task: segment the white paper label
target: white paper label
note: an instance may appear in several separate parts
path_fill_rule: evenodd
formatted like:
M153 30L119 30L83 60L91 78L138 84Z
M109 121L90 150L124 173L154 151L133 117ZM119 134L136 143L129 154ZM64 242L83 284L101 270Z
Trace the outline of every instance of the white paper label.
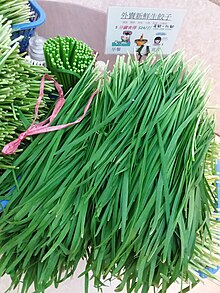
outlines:
M164 55L170 54L171 53L179 31L182 23L185 12L185 10L179 9L161 9L133 7L109 7L108 12L107 26L106 43L106 54L119 54L134 53L135 51L142 56L147 55L151 52L161 49Z

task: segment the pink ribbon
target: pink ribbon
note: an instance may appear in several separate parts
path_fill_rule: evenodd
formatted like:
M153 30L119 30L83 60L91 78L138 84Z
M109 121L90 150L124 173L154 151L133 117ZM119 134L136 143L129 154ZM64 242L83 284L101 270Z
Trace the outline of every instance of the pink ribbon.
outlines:
M98 90L95 91L91 96L84 110L84 112L82 116L75 121L67 124L54 126L50 126L51 124L54 120L58 113L59 113L65 102L62 89L58 82L53 78L47 74L45 74L42 78L41 82L39 98L38 98L35 109L35 116L33 121L30 127L24 132L19 135L17 139L11 142L4 146L2 153L4 155L9 155L14 153L17 149L23 140L24 140L29 136L44 133L60 130L81 122L84 118L93 100L93 99L98 92ZM45 78L53 81L59 95L59 98L54 108L52 113L48 118L43 121L39 123L35 124L35 122L38 116L38 112L41 101L44 95L44 86Z

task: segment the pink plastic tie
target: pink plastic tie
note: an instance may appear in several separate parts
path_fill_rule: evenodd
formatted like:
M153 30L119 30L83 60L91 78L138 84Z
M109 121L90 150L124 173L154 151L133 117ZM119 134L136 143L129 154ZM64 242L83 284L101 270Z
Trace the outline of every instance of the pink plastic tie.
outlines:
M54 126L50 126L63 106L65 102L62 89L58 82L53 78L47 74L46 74L42 77L40 89L40 93L36 104L35 111L35 116L33 121L30 127L24 132L19 135L18 138L4 146L2 153L4 155L9 155L14 153L17 149L23 140L24 140L29 136L44 133L60 130L81 122L84 118L93 100L93 99L98 92L98 90L95 91L91 96L84 110L84 112L82 116L75 121L67 124ZM59 98L54 108L52 113L48 118L43 121L36 124L35 123L35 122L38 117L38 112L41 101L44 95L44 88L45 78L53 81L59 95Z

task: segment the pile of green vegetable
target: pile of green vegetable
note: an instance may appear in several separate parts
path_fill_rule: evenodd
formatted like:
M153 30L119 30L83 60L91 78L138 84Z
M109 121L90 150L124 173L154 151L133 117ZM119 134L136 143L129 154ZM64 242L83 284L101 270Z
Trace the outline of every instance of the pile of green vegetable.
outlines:
M26 128L32 120L34 115L34 111L39 92L41 76L46 72L46 68L31 65L24 60L19 54L19 46L18 39L13 41L11 39L12 30L9 22L0 15L0 149L2 149L6 143L16 138L18 134L26 129ZM0 154L0 169L4 169L10 167L12 159L12 157L4 157ZM46 107L45 98L42 104L41 115L48 112L48 107ZM46 93L52 90L49 82L46 82Z
M85 71L94 59L94 54L92 49L88 45L83 42L70 37L61 37L59 36L53 39L48 39L45 43L44 47L44 51L47 67L56 77L58 81L62 84L65 93L77 83L82 76Z
M67 129L40 135L29 145L13 164L20 169L6 171L0 179L2 199L10 199L10 203L4 211L0 219L0 275L9 274L12 280L11 287L17 287L22 279L22 292L27 292L33 283L37 292L42 292L53 283L57 286L74 273L80 259L84 257L87 261L85 275L88 286L88 275L91 271L95 286L99 289L103 287L103 279L111 280L117 278L120 284L115 291L121 291L125 286L128 292L147 292L151 286L160 287L160 292L164 292L178 278L195 286L199 279L198 271L206 272L206 265L214 266L218 264L220 249L217 236L220 231L219 223L213 217L217 202L215 191L210 189L205 176L205 161L207 152L214 137L214 120L208 116L206 109L207 91L203 92L204 86L203 75L197 66L190 70L181 53L176 53L156 61L152 55L141 64L130 58L125 62L123 57L118 58L110 77L106 70L102 79L98 81L99 74L90 67L70 93L61 111L55 120L53 125L58 125L71 122L81 115L88 99L98 86L99 91L87 115L81 123ZM8 194L8 190L15 185L17 187ZM209 273L212 278L216 277Z
M29 1L27 0L0 0L0 14L4 16L3 17L11 21L13 25L14 24L25 23L29 22L29 20L33 15L33 13L30 8Z
M208 231L202 235L199 230L198 234L200 233L196 239L196 243L194 253L192 258L190 262L189 269L194 270L199 269L207 276L212 278L212 274L210 274L209 270L203 268L214 268L219 267L220 261L219 249L220 241L219 235L220 221L219 223L220 217L219 210L213 209L210 205L210 209L214 212L207 215L210 217L208 222L209 226L209 231L212 237L210 240L210 235L207 235ZM206 159L204 169L204 174L208 184L208 189L211 197L217 193L216 186L216 181L219 181L219 177L216 173L216 163L220 156L220 144L213 141L210 146L206 155ZM210 251L214 252L210 258ZM216 203L216 206L219 206L219 203Z

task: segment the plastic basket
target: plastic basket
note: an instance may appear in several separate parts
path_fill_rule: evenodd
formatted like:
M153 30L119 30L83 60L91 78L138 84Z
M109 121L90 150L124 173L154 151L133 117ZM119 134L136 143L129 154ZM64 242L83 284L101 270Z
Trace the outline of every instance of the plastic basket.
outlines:
M20 52L24 52L27 48L29 43L29 39L33 36L36 28L44 23L46 19L46 16L44 11L35 0L29 0L30 8L31 6L31 11L34 11L35 15L31 18L29 23L24 23L20 24L12 25L13 32L12 37L14 39L22 35L24 37L23 38L20 42Z

